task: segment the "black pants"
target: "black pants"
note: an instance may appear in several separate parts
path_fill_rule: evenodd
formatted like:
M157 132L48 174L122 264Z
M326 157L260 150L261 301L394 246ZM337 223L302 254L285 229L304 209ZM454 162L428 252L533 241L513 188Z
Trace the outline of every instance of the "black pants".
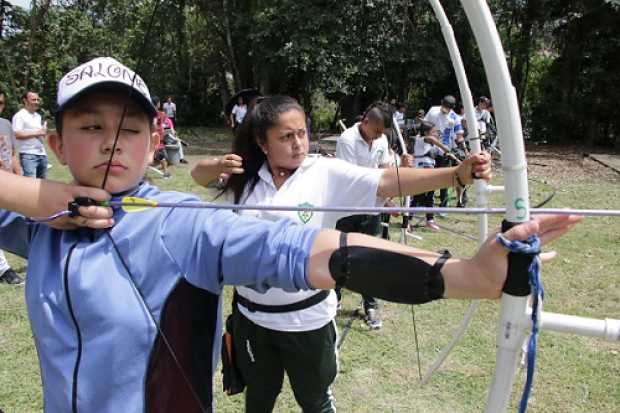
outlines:
M411 207L427 207L432 208L434 205L434 191L430 191L425 193L416 195L412 198L411 203ZM434 220L434 213L426 213L426 220Z
M436 160L436 167L448 167L452 166L452 161L450 158L443 156L445 157L438 157ZM442 188L440 191L440 207L447 207L448 205L448 188Z
M339 219L336 225L336 230L347 233L354 232L375 236L381 234L380 215L354 215ZM378 308L378 303L374 297L363 295L363 305L365 311ZM341 297L341 290L337 288L336 293L340 302Z
M287 373L295 398L304 413L332 413L336 412L330 388L337 374L336 337L336 330L332 321L320 329L301 332L288 332L272 330L256 325L237 310L233 316L233 335L238 367L246 384L245 397L245 413L270 413L281 390L285 371Z

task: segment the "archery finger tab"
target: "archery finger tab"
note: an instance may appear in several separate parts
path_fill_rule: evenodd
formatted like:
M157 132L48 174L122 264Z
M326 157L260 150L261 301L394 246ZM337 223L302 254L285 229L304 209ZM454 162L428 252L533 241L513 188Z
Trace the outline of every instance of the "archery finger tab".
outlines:
M97 201L91 198L85 197L76 197L73 201L68 202L68 209L70 212L69 217L75 217L80 216L79 208L83 206L94 206L98 205Z

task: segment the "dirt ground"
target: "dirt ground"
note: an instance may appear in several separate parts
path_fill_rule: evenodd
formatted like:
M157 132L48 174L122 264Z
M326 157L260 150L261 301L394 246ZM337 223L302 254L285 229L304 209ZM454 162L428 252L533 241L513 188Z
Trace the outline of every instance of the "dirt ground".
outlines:
M526 148L526 154L528 165L528 174L534 177L543 178L552 183L558 184L569 181L572 183L593 183L598 180L620 183L620 174L612 169L597 162L586 154L590 153L582 148L573 150L569 150L549 146L543 147Z

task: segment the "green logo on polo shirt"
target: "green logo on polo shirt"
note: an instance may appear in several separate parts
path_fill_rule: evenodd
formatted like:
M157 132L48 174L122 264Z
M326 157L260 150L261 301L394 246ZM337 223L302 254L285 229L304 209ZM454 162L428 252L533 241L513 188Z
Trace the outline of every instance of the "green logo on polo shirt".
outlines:
M301 221L303 224L307 224L311 219L313 215L313 211L298 211L298 216ZM307 202L303 203L298 205L298 207L306 208L310 208L315 206Z
M378 163L379 162L383 159L384 155L384 150L380 149L376 152L375 159Z

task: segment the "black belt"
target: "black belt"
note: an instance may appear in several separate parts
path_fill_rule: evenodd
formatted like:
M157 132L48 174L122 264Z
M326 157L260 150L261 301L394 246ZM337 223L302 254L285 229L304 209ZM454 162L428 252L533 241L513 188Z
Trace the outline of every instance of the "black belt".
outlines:
M316 294L308 298L298 302L282 305L266 305L255 303L240 295L239 295L235 289L235 295L234 300L246 308L251 312L279 313L283 313L297 311L309 308L325 300L330 295L330 290L323 290Z

